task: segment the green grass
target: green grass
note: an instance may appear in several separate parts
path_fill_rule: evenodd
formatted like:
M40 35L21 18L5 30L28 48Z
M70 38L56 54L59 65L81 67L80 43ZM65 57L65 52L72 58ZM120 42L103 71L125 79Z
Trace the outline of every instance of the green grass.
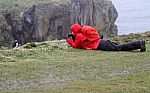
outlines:
M70 0L0 0L0 11L5 11L11 9L17 9L15 8L19 9L23 9L27 7L31 6L35 4L44 4L53 2L56 3L64 3L64 4L68 2L70 2Z
M39 43L35 43L37 47L32 47L28 49L23 48L29 44L23 46L18 49L1 49L0 52L0 93L150 93L150 52L150 43L149 39L146 41L147 51L142 53L137 51L129 52L113 52L99 51L95 51L76 49L70 48L65 41L50 41Z

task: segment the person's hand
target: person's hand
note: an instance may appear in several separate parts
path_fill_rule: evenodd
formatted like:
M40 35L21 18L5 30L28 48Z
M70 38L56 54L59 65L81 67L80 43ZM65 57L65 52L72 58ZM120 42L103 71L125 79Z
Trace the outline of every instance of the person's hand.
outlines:
M69 42L70 40L70 38L66 38L66 41Z

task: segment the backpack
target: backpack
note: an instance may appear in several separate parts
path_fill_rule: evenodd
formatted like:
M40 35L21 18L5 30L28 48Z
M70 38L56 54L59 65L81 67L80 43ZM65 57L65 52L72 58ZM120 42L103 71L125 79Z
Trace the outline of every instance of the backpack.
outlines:
M100 39L100 37L98 33L95 28L94 28L90 26L83 26L81 30L82 34L88 39L85 41L92 42L93 42Z

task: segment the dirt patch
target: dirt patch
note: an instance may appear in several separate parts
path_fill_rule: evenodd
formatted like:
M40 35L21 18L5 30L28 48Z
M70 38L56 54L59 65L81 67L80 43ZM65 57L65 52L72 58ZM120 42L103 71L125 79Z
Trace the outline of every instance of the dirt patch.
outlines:
M42 85L47 84L55 86L58 86L64 83L65 83L65 81L61 79L60 79L54 75L52 74L49 75L44 77L40 79L30 80L26 81L28 80L8 80L4 82L1 82L0 85L0 89L18 89L26 87L35 86L33 87L38 86Z
M107 72L100 75L100 77L107 77L105 76L109 77L113 77L116 76L129 74L134 73L141 71L145 71L150 69L150 63L140 66L134 67L131 67L123 69L115 69L110 72Z
M56 87L67 83L67 82L75 80L84 80L84 78L87 78L83 75L69 75L62 79L61 79L55 75L54 74L50 74L47 76L43 76L42 78L33 80L8 80L4 82L0 82L0 89L18 89L28 87L33 87L31 86L37 87L35 86L45 85L45 84L47 85L56 86ZM96 77L98 78L109 77L113 77L123 75L134 73L141 71L145 71L150 70L150 63L148 63L146 64L141 66L133 67L126 68L122 69L115 69L109 72L101 73Z

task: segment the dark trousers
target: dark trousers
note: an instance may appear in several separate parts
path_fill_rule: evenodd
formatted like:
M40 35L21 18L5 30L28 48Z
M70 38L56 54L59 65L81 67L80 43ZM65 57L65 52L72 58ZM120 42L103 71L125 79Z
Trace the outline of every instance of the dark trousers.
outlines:
M139 49L141 49L141 42L140 41L136 41L124 44L119 44L112 42L109 40L104 40L102 39L97 49L98 50L111 51L129 51Z

